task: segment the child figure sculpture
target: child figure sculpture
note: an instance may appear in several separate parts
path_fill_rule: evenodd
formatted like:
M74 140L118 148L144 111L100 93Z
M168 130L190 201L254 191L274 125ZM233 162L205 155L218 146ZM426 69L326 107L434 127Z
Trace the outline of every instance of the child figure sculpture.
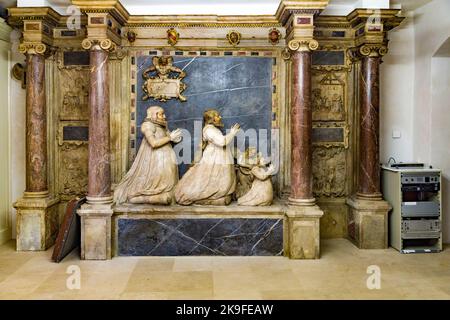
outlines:
M248 192L238 199L238 205L249 206L268 206L272 204L273 198L273 188L271 178L271 176L275 174L275 167L271 164L266 168L267 163L260 153L246 151L243 155L248 155L240 159L241 163L246 167L251 167L251 173L254 178L250 189ZM254 154L249 157L247 156Z

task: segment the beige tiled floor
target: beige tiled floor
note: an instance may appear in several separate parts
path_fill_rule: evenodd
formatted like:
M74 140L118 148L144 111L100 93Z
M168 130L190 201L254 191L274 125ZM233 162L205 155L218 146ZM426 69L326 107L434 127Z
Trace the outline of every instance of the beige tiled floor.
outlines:
M450 247L438 254L401 255L393 249L383 250L359 250L345 239L322 240L322 257L318 260L291 260L280 257L122 257L107 261L80 261L75 251L60 264L50 262L51 250L44 252L16 252L13 240L0 247L0 299L450 299ZM381 290L369 290L366 285L368 275L366 272L369 265L378 265L381 271ZM70 265L79 265L81 272L81 289L67 290L66 281L69 276L66 272Z

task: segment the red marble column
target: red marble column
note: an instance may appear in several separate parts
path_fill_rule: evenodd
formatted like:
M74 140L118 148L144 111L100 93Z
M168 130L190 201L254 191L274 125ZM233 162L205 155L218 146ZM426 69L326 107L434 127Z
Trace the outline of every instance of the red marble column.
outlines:
M99 48L98 46L94 46L90 52L90 80L89 103L90 112L89 125L89 160L88 183L88 202L100 202L104 201L108 202L111 195L110 156L110 115L109 96L108 73L108 52Z
M358 196L364 198L372 198L374 199L381 198L380 187L379 141L379 77L380 57L376 56L368 56L363 58L360 79L360 96L361 100L360 113L360 158L359 171Z
M43 55L39 54L27 54L27 69L26 104L26 191L31 193L38 192L44 193L48 190L47 181L47 135L45 84L45 59Z
M311 93L311 72L312 54L308 49L307 51L295 51L292 56L293 64L293 83L291 113L291 194L289 200L294 203L314 203L313 193L312 158L312 146L311 142L312 134L312 116Z

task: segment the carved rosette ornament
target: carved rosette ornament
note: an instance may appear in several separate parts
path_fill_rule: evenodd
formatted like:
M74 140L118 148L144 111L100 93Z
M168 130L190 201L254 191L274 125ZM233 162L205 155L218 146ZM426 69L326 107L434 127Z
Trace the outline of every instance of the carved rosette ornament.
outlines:
M87 38L82 41L82 48L86 50L98 50L100 49L111 52L115 50L116 46L114 42L113 42L109 39L89 39Z

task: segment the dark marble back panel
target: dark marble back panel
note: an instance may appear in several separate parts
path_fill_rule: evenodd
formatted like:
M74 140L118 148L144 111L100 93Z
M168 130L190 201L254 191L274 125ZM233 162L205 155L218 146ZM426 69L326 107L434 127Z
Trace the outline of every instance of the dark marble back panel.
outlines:
M312 57L312 64L315 65L344 65L345 63L345 52L343 51L323 51L317 50L319 51L314 51Z
M240 256L274 256L283 254L283 219L274 219L256 218L252 219L238 218L220 219L216 218L204 219L135 219L119 218L117 223L118 233L118 256L172 256L203 255Z
M184 70L188 74L182 81L188 86L182 94L187 98L187 102L180 102L177 98L162 102L151 99L142 101L143 92L142 88L144 81L141 73L152 64L151 60L153 56L137 56L137 77L136 100L137 113L136 124L137 141L136 149L137 151L143 138L140 129L141 124L146 116L146 111L149 106L158 105L164 108L168 119L169 130L180 128L188 130L192 137L191 150L191 160L194 156L194 150L198 146L201 133L201 125L197 136L194 136L194 120L202 121L204 110L211 108L219 109L225 125L224 129L228 129L235 123L239 123L244 131L251 128L258 130L263 129L267 130L267 141L270 141L272 113L272 72L273 58L251 57L192 57L174 56L174 65ZM180 177L187 170L188 164L180 164ZM269 142L266 151L271 150Z

